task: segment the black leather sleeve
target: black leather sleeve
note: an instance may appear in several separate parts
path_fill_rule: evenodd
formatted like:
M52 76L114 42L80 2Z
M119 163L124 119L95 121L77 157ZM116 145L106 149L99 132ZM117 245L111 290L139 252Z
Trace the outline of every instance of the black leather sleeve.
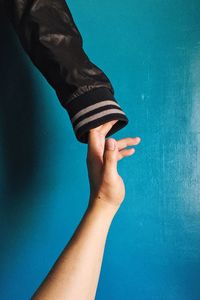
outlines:
M87 143L89 129L93 128L112 120L118 120L106 136L109 136L123 127L128 123L128 119L126 115L115 99L113 86L104 72L90 61L83 48L83 42L82 37L74 21L68 5L64 0L3 0L5 11L13 25L14 29L18 36L21 44L33 63L40 71L49 83L54 89L59 100L63 107L67 110L76 138L83 143Z

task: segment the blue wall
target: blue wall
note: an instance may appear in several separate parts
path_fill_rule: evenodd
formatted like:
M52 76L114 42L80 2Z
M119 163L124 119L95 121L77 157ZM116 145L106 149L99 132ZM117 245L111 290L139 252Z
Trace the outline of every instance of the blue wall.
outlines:
M196 300L200 298L200 116L200 1L196 0L143 0L75 1L69 0L68 4L84 39L84 47L91 60L103 69L113 83L116 97L129 118L128 126L114 135L116 139L129 136L141 136L142 142L137 148L135 154L119 163L119 172L123 177L126 184L126 198L112 224L107 241L101 275L96 300ZM0 82L0 221L0 300L25 300L29 298L48 272L75 229L87 205L89 190L85 160L87 146L76 141L67 113L60 105L54 91L48 84L23 51L11 27L1 18L1 38L0 61L1 65Z

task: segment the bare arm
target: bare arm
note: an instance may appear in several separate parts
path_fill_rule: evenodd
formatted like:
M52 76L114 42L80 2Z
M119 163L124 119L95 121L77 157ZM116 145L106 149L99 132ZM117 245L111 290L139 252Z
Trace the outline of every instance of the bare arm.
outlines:
M64 250L51 271L41 287L33 298L34 300L59 299L90 300L94 299L96 291L101 266L105 243L108 232L114 213L114 209L110 208L105 205L98 203L94 207L87 210L73 236L69 243Z
M94 300L99 278L107 235L112 221L124 198L125 192L123 181L117 171L117 161L124 157L133 154L133 149L123 149L128 145L134 145L138 144L139 140L133 138L129 138L118 141L112 139L108 139L115 142L116 146L114 150L108 150L108 140L105 144L105 137L106 133L113 124L108 123L99 127L101 131L93 129L90 133L89 138L87 162L90 181L90 197L88 207L80 223L68 244L59 257L48 275L34 295L31 300L73 300ZM103 147L106 143L106 148Z

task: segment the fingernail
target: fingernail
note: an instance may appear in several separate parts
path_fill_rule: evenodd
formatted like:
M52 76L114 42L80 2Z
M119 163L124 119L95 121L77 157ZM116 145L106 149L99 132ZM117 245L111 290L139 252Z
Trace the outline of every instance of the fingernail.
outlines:
M114 139L108 139L106 142L106 150L114 150L116 145L116 143Z

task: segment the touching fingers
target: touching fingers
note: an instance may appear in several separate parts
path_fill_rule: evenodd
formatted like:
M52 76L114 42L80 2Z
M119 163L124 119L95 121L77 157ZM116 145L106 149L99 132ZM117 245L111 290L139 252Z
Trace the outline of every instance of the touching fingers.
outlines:
M102 135L106 136L108 132L109 132L112 127L118 120L112 120L114 121L110 121L102 125L100 129L99 129Z
M106 135L112 127L117 121L118 120L113 120L91 130L90 129L88 144L88 156L91 158L100 158L101 161L103 161L103 155L105 140ZM140 137L129 137L116 141L117 147L118 149L117 160L121 160L123 158L127 156L130 156L135 153L135 149L133 148L125 149L127 148L125 147L138 145L140 143L141 139Z

